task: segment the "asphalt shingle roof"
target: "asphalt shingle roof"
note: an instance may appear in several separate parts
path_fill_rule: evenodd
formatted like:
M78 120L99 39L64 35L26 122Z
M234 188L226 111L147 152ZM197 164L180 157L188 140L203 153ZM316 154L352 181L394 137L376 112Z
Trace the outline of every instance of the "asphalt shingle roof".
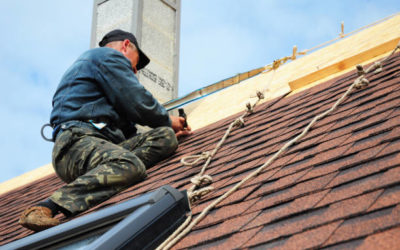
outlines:
M400 57L397 52L385 65L383 71L377 74L367 74L370 84L367 88L354 91L332 114L317 122L310 132L270 166L218 205L184 238L173 248L229 249L234 248L309 248L318 247L363 248L396 248L400 233ZM192 210L195 217L211 202L262 164L288 141L301 132L314 116L330 108L358 75L353 71L293 95L278 98L257 106L254 113L246 118L245 127L235 129L217 154L206 172L213 177L215 190L193 205ZM239 115L235 115L198 130L181 143L175 155L148 170L149 175L147 179L85 213L123 201L167 184L179 189L186 189L191 186L190 178L200 171L202 163L190 167L184 166L178 161L185 155L195 154L213 149L230 123ZM23 209L45 198L63 184L54 174L0 196L0 245L25 237L31 233L17 224L18 218Z

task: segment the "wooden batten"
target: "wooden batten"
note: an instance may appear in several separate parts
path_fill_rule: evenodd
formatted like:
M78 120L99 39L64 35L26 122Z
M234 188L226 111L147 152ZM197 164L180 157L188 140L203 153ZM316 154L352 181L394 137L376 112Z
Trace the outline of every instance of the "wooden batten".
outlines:
M293 77L288 83L292 91L305 87L309 84L334 74L356 66L372 59L393 50L400 40L400 15L398 14L387 20L377 24L367 29L361 31L351 36L341 39L337 42L305 56L292 62L287 65Z
M288 83L292 91L302 88L309 84L321 79L350 68L354 68L355 65L360 64L378 56L384 54L393 50L399 42L400 38L396 38L389 41L367 50L344 59L331 65L327 66L309 74Z

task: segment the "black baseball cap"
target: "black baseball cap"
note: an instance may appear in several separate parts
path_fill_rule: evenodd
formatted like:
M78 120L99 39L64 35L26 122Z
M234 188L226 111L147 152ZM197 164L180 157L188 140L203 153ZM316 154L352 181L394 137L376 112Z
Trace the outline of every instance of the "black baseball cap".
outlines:
M136 67L138 71L139 70L145 67L150 61L150 60L143 52L139 47L136 38L132 33L124 31L119 29L115 29L106 34L103 38L99 43L99 47L103 47L110 42L117 41L122 41L126 39L130 40L136 47L139 53L139 61Z

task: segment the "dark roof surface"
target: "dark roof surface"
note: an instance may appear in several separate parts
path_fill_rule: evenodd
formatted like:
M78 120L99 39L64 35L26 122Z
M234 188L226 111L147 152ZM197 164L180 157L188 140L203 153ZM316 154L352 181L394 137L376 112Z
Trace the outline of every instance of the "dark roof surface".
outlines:
M398 248L400 230L400 56L396 53L393 58L386 62L382 73L366 75L371 83L367 88L354 91L332 114L317 122L312 130L300 141L260 174L218 205L183 239L174 246L178 249L190 247L227 249L252 247L303 248L332 246L343 248ZM233 131L205 173L213 175L215 190L193 205L192 210L195 217L211 202L262 164L288 141L301 132L314 116L330 108L357 76L354 70L342 76L293 95L269 101L256 107L255 113L245 118L245 127ZM167 184L179 189L185 189L191 187L190 178L200 171L202 163L192 167L182 166L179 161L182 156L212 150L236 115L201 129L181 143L175 155L151 168L147 179L87 212L125 200ZM23 209L45 198L63 184L55 175L42 179L0 196L0 245L26 236L32 233L17 224L18 217Z

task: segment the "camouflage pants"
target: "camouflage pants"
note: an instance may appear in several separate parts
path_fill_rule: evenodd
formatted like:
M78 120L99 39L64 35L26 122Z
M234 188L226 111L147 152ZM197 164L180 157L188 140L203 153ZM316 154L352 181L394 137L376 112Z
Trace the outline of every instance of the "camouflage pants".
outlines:
M73 127L64 131L58 136L53 149L53 165L57 174L64 182L69 183L58 190L50 197L52 201L74 214L84 211L109 198L113 195L134 184L142 180L146 177L146 169L169 156L176 150L178 144L173 130L168 127L163 127L157 128L142 134L137 135L119 144L115 144L109 141L100 133L94 129L82 127Z

